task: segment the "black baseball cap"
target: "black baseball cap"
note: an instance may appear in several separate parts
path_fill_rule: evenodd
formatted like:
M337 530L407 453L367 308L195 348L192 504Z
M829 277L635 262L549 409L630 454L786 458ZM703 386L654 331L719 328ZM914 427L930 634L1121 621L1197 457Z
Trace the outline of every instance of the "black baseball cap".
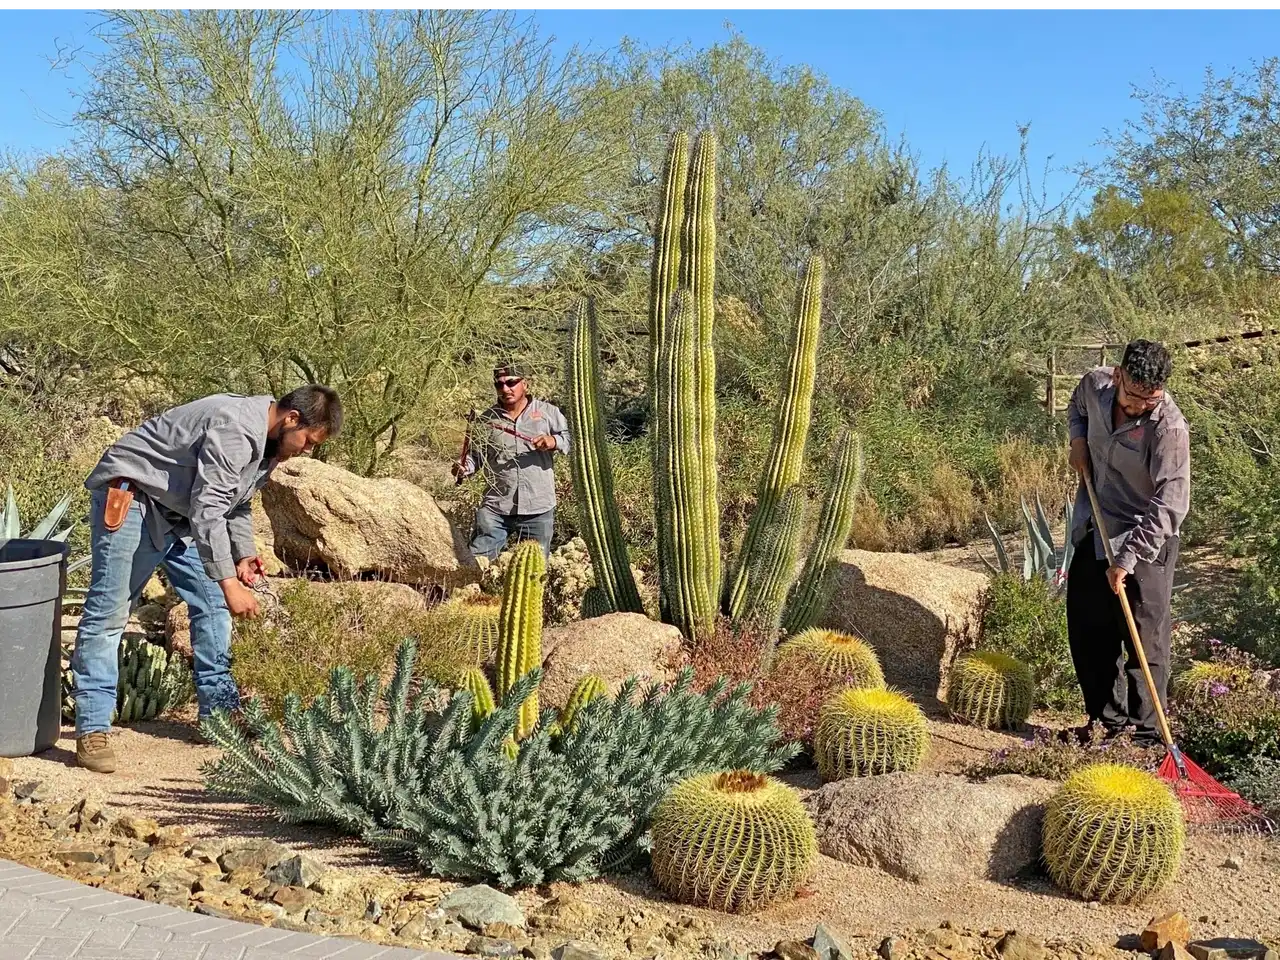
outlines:
M526 368L522 365L514 363L497 365L493 371L493 376L494 380L505 378L509 378L528 379L528 374Z

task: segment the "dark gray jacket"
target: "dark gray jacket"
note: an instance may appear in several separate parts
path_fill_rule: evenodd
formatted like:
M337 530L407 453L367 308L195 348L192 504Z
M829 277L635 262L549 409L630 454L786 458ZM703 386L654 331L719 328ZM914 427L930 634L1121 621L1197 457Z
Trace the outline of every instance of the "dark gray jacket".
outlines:
M556 498L552 451L535 450L527 441L512 435L510 431L529 437L551 434L556 440L555 452L568 453L570 448L569 428L563 413L551 402L531 397L525 408L515 420L510 419L498 404L481 413L473 426L471 450L465 465L465 474L469 475L482 468L486 469L488 482L481 505L501 515L542 513L555 508Z
M144 422L107 450L84 484L92 491L117 478L132 481L145 514L146 526L155 546L160 550L169 531L193 538L208 577L216 581L235 577L235 562L257 554L253 536L251 498L265 484L276 461L265 461L268 417L274 397L222 394L207 397L169 410Z

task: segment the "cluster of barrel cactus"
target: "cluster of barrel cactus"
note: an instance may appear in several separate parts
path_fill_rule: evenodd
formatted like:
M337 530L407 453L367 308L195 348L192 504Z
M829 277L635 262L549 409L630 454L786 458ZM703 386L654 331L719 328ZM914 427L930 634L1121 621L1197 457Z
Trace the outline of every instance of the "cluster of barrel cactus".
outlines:
M818 628L810 628L784 643L779 650L780 657L803 657L816 665L825 678L856 688L884 688L885 680L881 663L873 648L865 641L849 633Z
M1172 881L1180 864L1185 838L1185 825L1180 804L1169 787L1150 773L1121 764L1094 764L1078 771L1063 783L1047 805L1042 836L1044 861L1055 884L1086 901L1129 903L1142 901L1160 892Z
M812 405L823 286L823 262L816 255L805 265L796 301L788 361L774 430L742 548L730 571L722 563L717 481L714 331L716 144L713 134L702 132L690 152L690 136L682 131L673 136L664 165L656 224L649 299L650 385L655 516L659 577L659 616L693 641L712 632L717 612L736 622L766 623L795 633L815 623L829 594L834 557L847 541L862 468L861 445L856 435L846 431L840 442L815 541L797 583L793 580L806 507L801 484ZM628 558L605 438L600 387L598 328L593 304L589 298L578 304L572 318L566 369L569 420L575 436L571 459L582 530L592 558L596 582L612 610L644 613Z
M918 770L922 764L930 739L926 718L918 705L905 695L892 689L873 688L869 689L848 688L834 694L821 708L814 738L814 753L820 775L825 782L854 777Z
M655 810L652 832L652 872L659 888L681 902L732 912L749 912L794 895L815 861L817 849L814 827L795 790L769 776L741 770L699 775L678 783L664 798Z
M969 723L986 728L1016 729L1030 717L1035 693L1035 683L1030 667L1013 657L999 652L978 650L964 655L957 660L949 675L947 701L953 715Z
M180 654L167 652L161 646L133 636L124 639L118 650L117 702L111 722L122 725L154 719L166 710L185 705L195 695L191 670ZM75 716L74 679L71 669L63 670L62 691L62 714L71 722Z

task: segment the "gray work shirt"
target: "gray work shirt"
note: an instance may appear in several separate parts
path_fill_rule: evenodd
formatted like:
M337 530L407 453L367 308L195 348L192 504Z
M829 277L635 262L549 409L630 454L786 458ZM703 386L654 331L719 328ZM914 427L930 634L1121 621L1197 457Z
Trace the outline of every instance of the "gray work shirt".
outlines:
M130 480L144 512L146 527L155 547L162 550L167 533L193 539L208 576L216 582L236 576L235 562L256 555L251 512L251 498L264 485L277 461L265 459L269 410L273 397L222 394L207 397L169 410L146 421L107 450L84 484L90 490L98 489L114 479Z
M556 496L553 467L553 451L535 450L527 440L513 435L512 431L526 437L552 435L556 440L555 452L568 453L570 446L569 428L563 413L553 403L537 398L530 398L525 407L514 420L497 404L479 415L472 427L471 447L465 466L465 474L469 476L483 467L487 470L487 486L481 505L501 515L543 513L556 507Z
M1137 561L1151 562L1156 559L1167 540L1177 535L1190 506L1189 430L1187 421L1167 391L1155 409L1113 427L1113 408L1116 392L1113 367L1100 367L1086 373L1074 391L1068 409L1070 438L1087 437L1095 489L1118 565L1132 574ZM1073 517L1072 542L1079 542L1091 515L1091 505L1083 481L1077 491ZM1107 555L1095 524L1094 533L1095 556L1101 560Z

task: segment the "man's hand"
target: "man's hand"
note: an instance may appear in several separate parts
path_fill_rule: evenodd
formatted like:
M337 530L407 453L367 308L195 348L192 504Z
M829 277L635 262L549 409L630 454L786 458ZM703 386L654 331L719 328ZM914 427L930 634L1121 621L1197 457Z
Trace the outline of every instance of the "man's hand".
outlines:
M266 575L262 562L258 556L243 558L236 563L237 579L246 586L252 587L260 577Z
M1089 470L1090 460L1087 437L1077 437L1072 440L1070 445L1069 462L1070 467L1082 476Z
M1107 576L1108 582L1113 592L1119 596L1124 587L1125 578L1127 577L1127 571L1120 566L1112 565L1107 569Z
M554 450L556 446L556 440L554 436L547 434L534 437L531 443L535 450L544 451Z
M233 617L245 619L257 618L260 614L260 610L258 602L252 591L240 583L238 579L229 578L219 582L229 611Z
M454 461L451 466L451 474L456 479L461 479L465 471L464 465L459 461Z

